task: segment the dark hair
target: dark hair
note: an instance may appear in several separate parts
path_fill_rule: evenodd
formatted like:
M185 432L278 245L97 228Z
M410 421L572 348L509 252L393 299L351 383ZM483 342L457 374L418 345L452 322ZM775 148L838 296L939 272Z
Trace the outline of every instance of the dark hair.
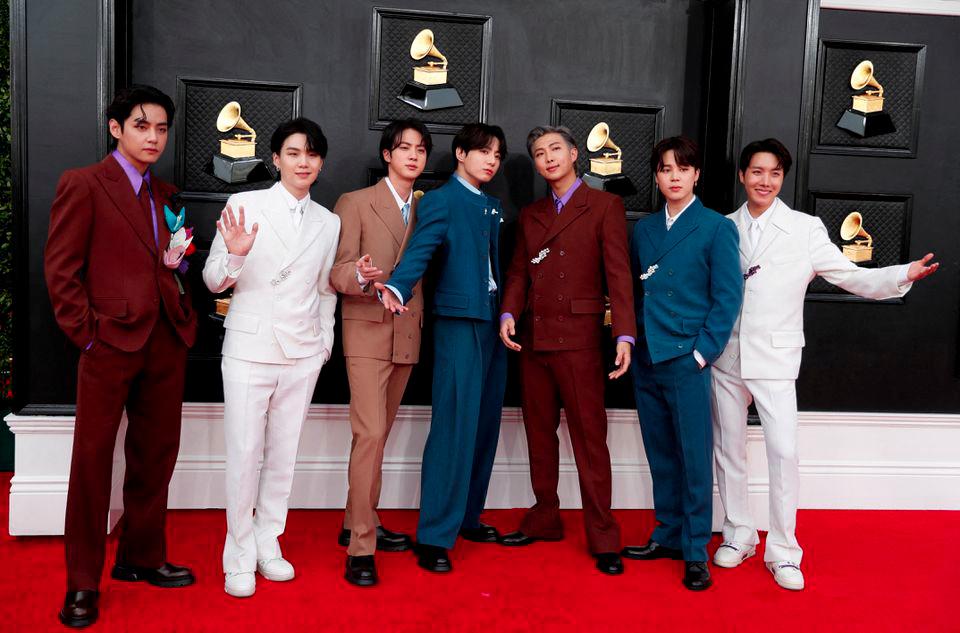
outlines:
M316 152L322 159L326 158L328 147L327 140L318 124L307 118L300 117L280 124L272 134L270 142L271 153L279 154L286 139L294 134L303 133L306 137L308 150Z
M564 126L555 126L546 125L535 127L529 132L526 143L528 154L533 158L532 149L535 142L545 135L554 133L560 135L570 149L576 148L577 145L570 129Z
M419 120L415 118L409 118L407 119L402 119L391 122L383 131L380 141L379 148L379 156L382 166L386 168L387 164L383 157L383 151L391 152L399 146L404 132L409 129L416 131L421 135L428 158L432 150L432 138L430 133L424 124Z
M116 92L112 101L105 111L107 121L116 120L122 129L126 120L136 106L144 104L155 104L163 108L166 112L168 125L172 125L175 113L175 107L171 98L161 91L153 86L138 84L134 84L128 87L122 88Z
M740 155L738 166L740 172L745 172L748 167L753 156L758 153L769 153L775 156L778 161L778 167L782 169L784 177L788 173L792 165L792 157L786 147L778 140L774 138L769 138L752 142L745 146Z
M500 144L498 152L501 160L505 159L507 154L507 147L504 132L499 126L480 123L471 123L466 125L457 133L452 142L452 151L455 157L458 148L467 153L473 150L488 147L495 138Z
M676 136L663 139L655 145L651 153L650 162L651 171L655 174L663 167L663 156L669 151L673 150L675 160L678 165L691 167L697 170L701 169L700 149L696 142L686 136Z

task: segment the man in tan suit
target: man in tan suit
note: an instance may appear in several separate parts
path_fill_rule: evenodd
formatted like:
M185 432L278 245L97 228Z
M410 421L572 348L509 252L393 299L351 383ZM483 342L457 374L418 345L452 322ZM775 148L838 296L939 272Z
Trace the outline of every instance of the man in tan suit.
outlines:
M380 144L380 157L388 175L374 186L344 194L334 206L341 220L340 243L330 282L342 295L343 343L351 394L350 417L353 436L349 469L349 489L344 524L339 543L348 546L345 579L353 584L366 587L377 584L374 551L405 551L413 545L410 536L392 532L381 527L376 511L380 495L384 446L414 364L418 361L423 315L423 299L419 284L406 312L393 314L379 302L373 282L388 280L414 228L416 199L412 190L416 179L421 175L432 147L431 135L419 120L398 120L385 127Z

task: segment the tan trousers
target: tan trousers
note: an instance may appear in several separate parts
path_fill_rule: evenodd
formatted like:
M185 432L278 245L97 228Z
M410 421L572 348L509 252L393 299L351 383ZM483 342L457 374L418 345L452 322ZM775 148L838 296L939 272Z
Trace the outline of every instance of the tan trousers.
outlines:
M348 554L352 556L374 555L376 548L376 527L380 524L376 510L380 500L384 447L412 370L412 365L370 358L346 357L346 364L351 393L350 418L353 435L348 476L349 487L344 526L352 531Z

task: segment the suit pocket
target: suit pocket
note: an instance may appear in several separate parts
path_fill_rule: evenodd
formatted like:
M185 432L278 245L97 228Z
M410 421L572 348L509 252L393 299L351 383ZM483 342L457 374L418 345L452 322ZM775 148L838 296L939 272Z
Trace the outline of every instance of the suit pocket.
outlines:
M604 312L605 308L603 300L598 298L586 299L581 298L579 299L571 299L571 306L570 310L572 314L595 314Z
M259 317L252 314L230 310L225 318L224 325L225 329L234 330L254 334L258 332L259 326Z
M804 347L805 343L804 333L801 331L782 331L771 333L771 343L774 348L799 348Z
M465 309L469 306L469 299L467 295L457 293L437 292L434 296L434 304L438 306L442 306L450 308Z
M91 303L94 310L98 315L117 318L123 317L127 316L127 311L128 303L126 299L118 298L92 298Z
M385 309L379 301L375 302L349 302L345 301L342 306L342 318L347 319L360 320L374 322L383 322Z

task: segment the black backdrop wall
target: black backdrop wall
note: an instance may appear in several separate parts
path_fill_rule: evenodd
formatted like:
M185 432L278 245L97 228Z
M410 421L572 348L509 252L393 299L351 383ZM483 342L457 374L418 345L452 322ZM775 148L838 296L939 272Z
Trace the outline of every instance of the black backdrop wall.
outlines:
M811 156L808 182L834 188L867 171L853 190L877 186L915 192L911 256L929 247L941 252L945 268L901 305L808 304L808 348L800 388L802 408L834 410L960 411L957 386L958 266L951 249L956 240L957 177L947 162L949 147L960 140L946 103L957 100L948 65L958 55L957 19L820 12L815 2L605 0L588 5L572 0L522 4L508 0L391 2L394 8L460 12L493 16L487 121L504 126L512 153L488 190L503 199L508 216L503 239L509 254L512 222L519 208L545 191L523 149L528 128L549 121L552 98L664 105L663 134L685 133L705 143L707 153L705 201L726 212L738 197L732 161L742 142L769 135L781 136L805 164L809 144L802 142L808 59L804 49L819 27L849 38L857 22L849 16L868 16L875 38L926 42L928 63L917 159L889 159ZM303 83L303 114L320 121L330 141L330 153L313 198L331 209L340 193L367 185L367 168L375 166L378 131L368 129L368 109L373 1L292 1L277 3L93 0L78 1L14 0L11 5L24 22L11 35L27 53L14 63L15 110L20 112L16 154L22 198L18 225L17 394L23 412L68 412L73 401L76 354L55 327L42 278L42 253L57 175L64 169L98 160L104 148L100 106L113 87L131 81L153 84L175 95L178 76ZM202 316L202 336L189 361L187 401L221 401L218 325ZM342 361L337 351L321 376L315 401L341 403L349 398ZM211 240L220 204L191 202L187 209L201 249ZM417 371L406 402L429 403L430 352ZM437 135L428 169L450 169L449 135ZM628 382L624 379L607 393L610 406L633 407ZM787 202L804 202L807 188L799 173L784 189ZM156 172L173 180L175 148L172 141ZM213 304L196 276L193 284L199 313L209 312ZM202 251L193 263L195 274L202 268ZM517 403L513 386L507 404ZM904 35L901 23L917 30Z

